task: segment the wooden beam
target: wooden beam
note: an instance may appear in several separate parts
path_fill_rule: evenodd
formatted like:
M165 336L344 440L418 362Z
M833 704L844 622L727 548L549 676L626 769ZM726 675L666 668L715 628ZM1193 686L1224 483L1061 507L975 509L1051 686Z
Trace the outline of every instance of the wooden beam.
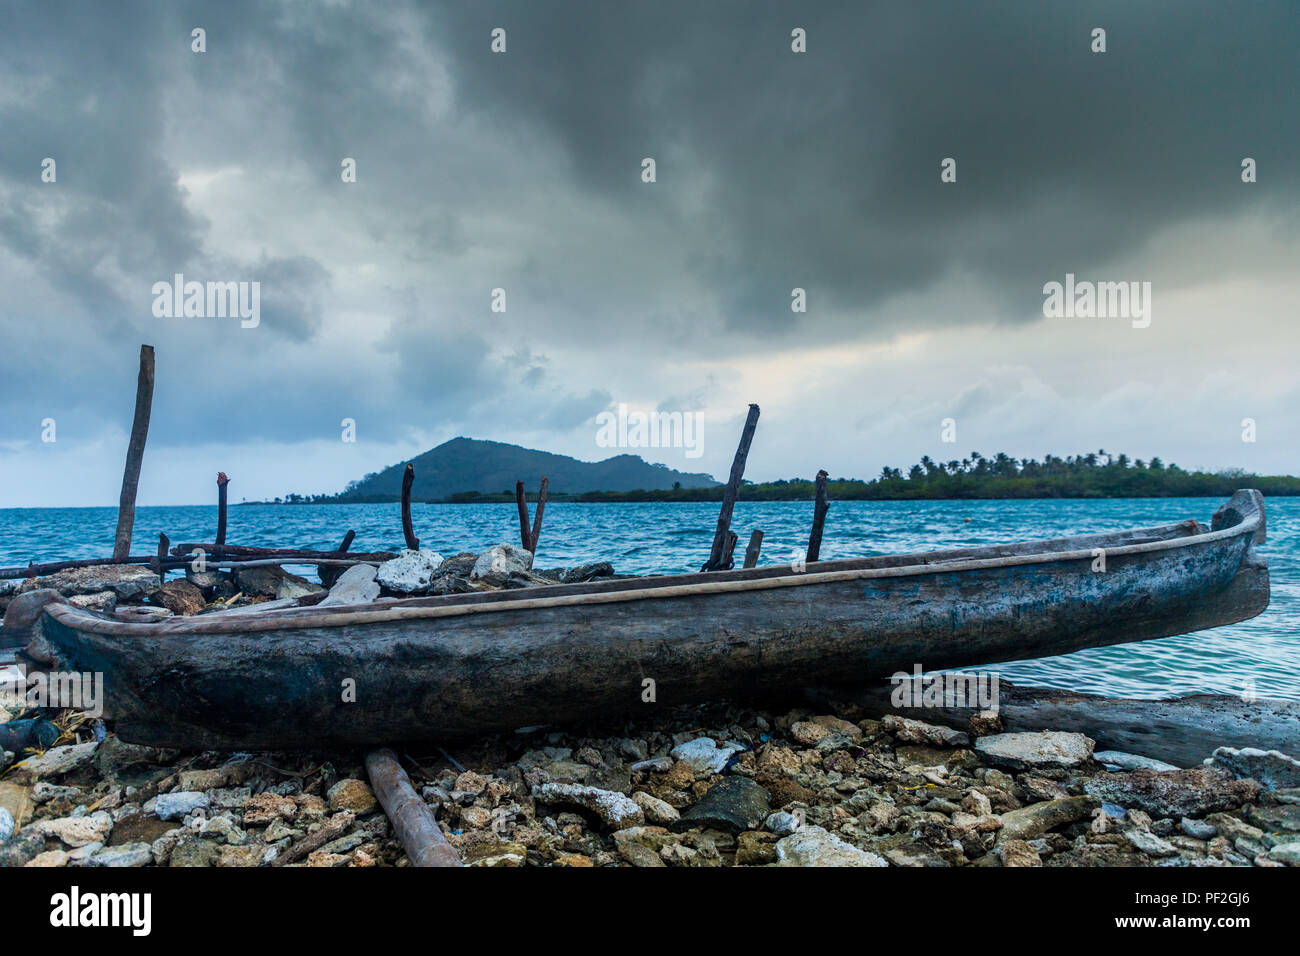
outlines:
M414 533L411 515L411 491L414 479L414 469L412 463L407 463L403 478L401 497L401 511L402 525L406 548L413 550L419 550L419 540Z
M756 567L760 552L764 533L760 530L754 530L751 535L746 551L743 567L747 569Z
M746 461L760 412L758 404L750 404L747 417L736 453L724 495L709 559L700 570L705 571L722 570L726 562L726 551L729 543L730 523L735 502L743 475Z
M215 541L218 550L216 555L220 556L220 550L225 544L227 525L227 505L228 501L227 488L229 479L224 472L218 472L217 476L218 500L218 521Z
M396 834L413 866L420 867L458 867L462 865L459 855L442 833L430 808L414 789L408 776L392 750L384 748L368 752L365 759L366 769L374 792L390 821Z
M151 407L155 378L155 360L153 346L141 345L135 411L127 454L119 503L119 512L113 553L115 558L129 557L134 522L137 491L151 413Z
M818 561L825 518L829 505L827 498L827 483L828 475L825 470L819 470L816 477L816 492L813 523L807 551L806 561L810 563Z
M322 586L329 588L333 586L341 575L344 569L340 566L318 566L317 570ZM346 554L355 538L355 531L349 528L337 550L337 554Z
M550 479L546 476L542 476L539 491L536 511L534 517L529 544L526 549L535 554L537 549L543 517L544 510L547 500Z

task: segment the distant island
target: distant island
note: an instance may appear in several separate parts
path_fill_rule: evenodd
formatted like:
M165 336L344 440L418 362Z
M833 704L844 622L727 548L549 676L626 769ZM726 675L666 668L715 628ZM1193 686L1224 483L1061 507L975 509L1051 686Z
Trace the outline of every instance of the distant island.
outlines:
M927 456L908 470L886 467L875 480L836 478L827 483L831 498L846 500L1226 497L1240 487L1255 487L1268 496L1300 496L1300 478L1292 476L1260 476L1236 468L1215 472L1188 471L1154 457L1146 461L1102 450L1063 458L1048 454L1042 461L1014 458L1001 452L990 458L973 451L968 458L939 463ZM723 488L711 475L679 472L630 454L592 463L509 444L457 437L411 460L415 467L412 500L441 503L479 503L515 501L514 482L524 480L531 498L542 475L549 476L551 500L633 502L721 500ZM343 492L333 495L290 494L266 504L383 503L399 501L405 461L349 483ZM805 477L758 483L744 482L742 496L746 500L801 500L813 497L814 481Z

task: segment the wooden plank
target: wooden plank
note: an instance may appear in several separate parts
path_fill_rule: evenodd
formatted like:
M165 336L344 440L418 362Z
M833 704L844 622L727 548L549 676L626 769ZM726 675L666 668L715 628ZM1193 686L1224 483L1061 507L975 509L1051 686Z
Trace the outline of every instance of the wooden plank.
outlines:
M726 555L729 542L730 524L735 502L741 482L760 411L758 404L750 404L746 420L734 459L728 482L726 486L709 558L702 567L703 572L722 570L727 566Z
M746 551L743 567L746 569L756 568L760 553L764 533L760 530L754 530L751 535Z
M141 345L135 410L127 454L119 503L119 510L113 554L118 559L129 557L134 522L137 491L150 419L155 377L155 360L153 346Z
M458 853L448 842L439 827L430 808L414 789L408 776L392 750L383 748L371 751L366 755L365 764L372 788L413 866L420 867L457 867L462 865Z

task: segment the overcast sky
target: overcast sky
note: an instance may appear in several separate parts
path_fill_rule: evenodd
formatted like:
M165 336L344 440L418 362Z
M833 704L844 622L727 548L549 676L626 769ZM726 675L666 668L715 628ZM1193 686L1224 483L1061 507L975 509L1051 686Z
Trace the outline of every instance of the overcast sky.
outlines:
M593 460L628 450L676 468L725 476L748 402L764 409L746 477L876 476L883 466L1004 451L1021 458L1105 449L1201 467L1296 473L1300 278L1300 22L1293 0L1246 3L837 2L529 3L6 3L0 64L0 507L116 503L141 342L156 346L158 381L140 496L143 504L208 502L216 470L231 473L233 499L340 490L346 482L460 435L512 442ZM675 449L598 448L596 415L619 405L703 414L703 458ZM1150 327L1120 317L1045 318L1043 286L1072 273L1080 280L1151 282ZM261 320L155 317L153 286L179 272L189 280L260 282ZM806 289L807 312L791 312L793 288ZM1243 158L1255 159L1258 182L1242 183ZM941 441L942 419L956 420L956 444ZM956 159L956 182L940 182L944 158ZM791 51L793 29L806 30L806 53ZM193 28L206 30L206 52L192 52ZM1106 29L1106 53L1092 52L1095 27ZM342 441L342 419L356 420L356 442ZM491 311L494 288L506 290L506 312ZM1255 419L1257 442L1242 442L1244 418ZM643 183L644 158L655 159L657 182ZM356 183L340 176L345 157L356 160ZM505 53L490 49L496 27L506 30ZM41 181L45 158L55 159L56 182Z

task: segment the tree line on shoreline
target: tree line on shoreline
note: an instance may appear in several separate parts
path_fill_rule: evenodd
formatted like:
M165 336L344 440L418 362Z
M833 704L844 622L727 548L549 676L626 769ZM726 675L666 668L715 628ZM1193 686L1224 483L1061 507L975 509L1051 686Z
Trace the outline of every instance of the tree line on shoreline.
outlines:
M973 451L969 457L942 462L926 456L906 472L888 466L873 480L838 478L828 480L828 495L841 500L1110 498L1177 497L1226 497L1240 487L1255 487L1268 496L1300 495L1300 478L1292 476L1260 476L1236 468L1214 472L1188 471L1158 459L1131 459L1125 454L1110 455L1103 450L1063 458L1049 454L1041 461L1015 458L1002 453L990 458ZM667 489L569 494L551 492L551 501L667 502L719 501L724 487L688 488L677 486ZM757 483L743 482L742 498L753 501L805 500L813 497L815 485L811 479L796 478ZM389 503L398 500L397 496L359 496L346 493L335 495L288 495L269 504ZM464 491L436 501L454 503L514 502L514 492L508 489L495 493Z

